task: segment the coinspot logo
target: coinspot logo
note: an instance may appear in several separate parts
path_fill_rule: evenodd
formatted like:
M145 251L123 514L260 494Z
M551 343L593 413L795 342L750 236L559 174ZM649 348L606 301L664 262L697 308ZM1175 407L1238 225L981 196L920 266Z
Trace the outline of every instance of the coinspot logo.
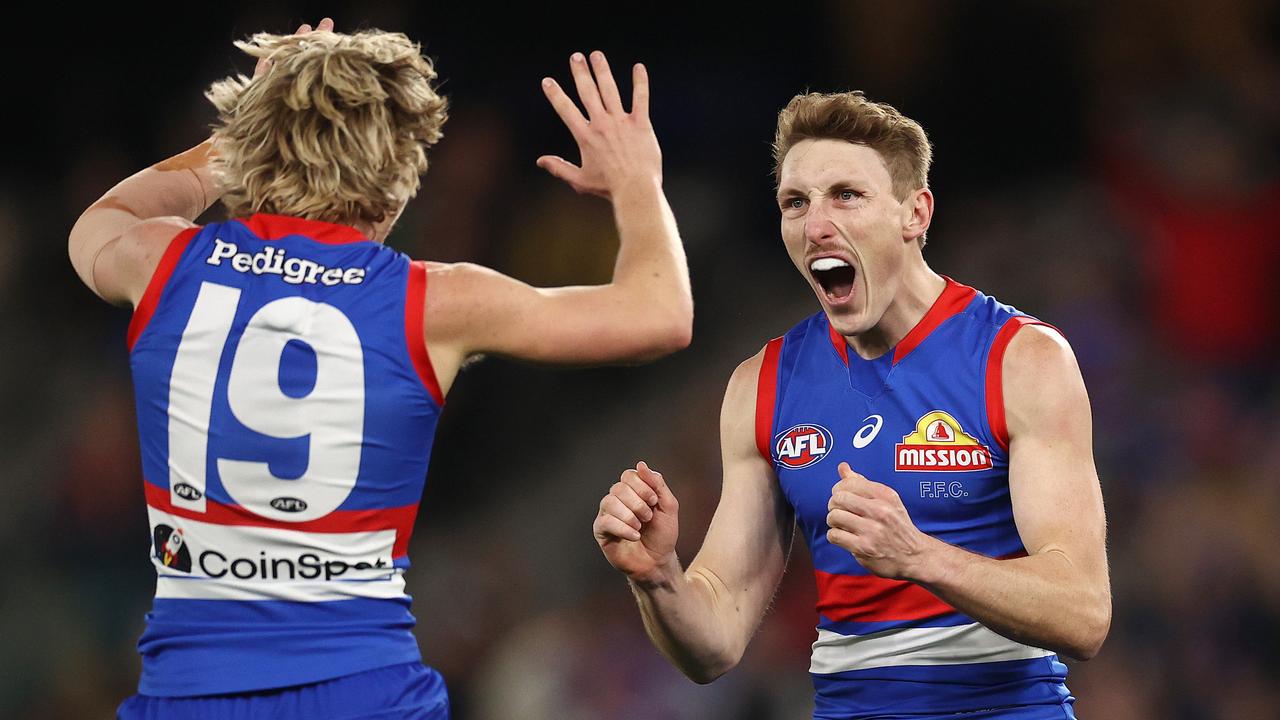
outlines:
M190 573L192 568L192 560L190 552L186 544L183 531L164 524L158 524L153 530L153 549L155 558L166 567L186 573Z

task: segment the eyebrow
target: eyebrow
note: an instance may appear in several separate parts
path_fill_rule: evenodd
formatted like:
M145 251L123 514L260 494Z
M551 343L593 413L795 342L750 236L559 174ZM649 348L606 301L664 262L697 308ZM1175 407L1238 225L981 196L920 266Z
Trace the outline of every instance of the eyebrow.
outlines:
M825 187L825 192L829 192L834 189L855 186L872 190L871 183L865 178L855 178L853 179L842 179L833 181ZM784 185L776 190L776 197L780 199L785 196L798 195L806 195L805 191L797 187L790 185Z

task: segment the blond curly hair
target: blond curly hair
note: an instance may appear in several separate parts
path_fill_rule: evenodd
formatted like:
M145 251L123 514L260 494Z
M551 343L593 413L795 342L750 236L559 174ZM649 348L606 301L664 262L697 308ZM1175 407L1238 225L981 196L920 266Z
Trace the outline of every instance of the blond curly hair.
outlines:
M448 103L431 85L436 76L432 63L405 34L370 30L349 34L322 32L285 36L260 33L234 44L252 57L269 59L271 67L259 78L229 77L213 83L205 93L219 113L213 128L214 155L210 166L224 194L221 198L231 218L262 212L346 224L358 222L374 225L395 214L417 191L428 165L425 149L440 140Z

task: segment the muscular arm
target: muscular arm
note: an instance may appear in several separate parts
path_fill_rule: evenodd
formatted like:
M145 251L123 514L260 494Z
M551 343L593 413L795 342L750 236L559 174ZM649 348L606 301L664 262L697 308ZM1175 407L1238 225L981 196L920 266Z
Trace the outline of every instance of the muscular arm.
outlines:
M430 265L424 322L427 344L442 384L449 382L465 359L475 354L490 353L534 361L579 364L648 360L688 346L691 332L692 305L687 266L672 214L658 183L640 181L615 193L613 199L621 243L611 283L605 285L537 288L484 267L468 263Z
M211 138L188 150L149 167L123 180L85 210L69 233L68 250L74 268L81 279L95 294L114 304L136 306L168 244L179 232L194 225L194 221L222 195L208 167L213 144ZM270 62L263 58L255 69L255 78L269 70ZM317 29L332 31L333 19L323 18ZM310 33L311 25L304 24L297 29L298 34Z
M794 519L770 467L755 448L753 431L756 385L762 355L758 355L740 365L731 378L722 409L721 428L724 477L720 502L700 551L685 571L674 553L674 527L670 536L670 549L653 554L649 538L613 541L646 546L648 562L628 564L620 548L607 546L611 528L622 539L627 529L619 516L627 513L626 504L604 502L596 524L597 539L612 563L627 573L649 637L664 655L687 676L700 683L710 682L736 665L759 624L783 574L792 541ZM658 475L654 519L644 522L630 514L632 537L639 538L668 512L674 519L674 499Z
M893 491L841 467L843 478L833 492L830 539L853 553L865 567L879 575L907 579L920 584L963 613L1011 639L1085 660L1096 654L1109 630L1111 605L1105 546L1105 523L1101 494L1092 454L1090 407L1085 388L1070 348L1056 332L1029 325L1015 335L1003 361L1003 387L1010 444L1009 482L1014 517L1028 557L1006 560L990 559L942 542L914 528Z
M168 242L217 200L220 194L208 170L210 140L145 169L120 182L87 208L69 233L68 250L73 266L83 282L100 297L114 304L136 304Z
M581 168L555 156L542 156L537 163L579 192L597 195L611 201L621 244L610 284L539 289L483 267L467 264L433 266L429 273L424 329L431 358L443 387L448 385L458 366L471 354L492 353L536 361L583 364L653 359L687 346L691 338L693 308L687 265L674 217L662 189L661 152L648 116L648 77L642 65L634 66L632 110L626 112L604 55L592 53L593 80L586 58L576 53L569 65L589 121L553 79L544 79L543 90L576 141L582 154Z
M1070 348L1057 332L1029 325L1015 335L1004 358L1003 381L1010 446L1009 481L1014 518L1029 556L1013 560L995 561L944 545L922 569L918 581L962 612L1009 638L1085 660L1098 653L1110 626L1111 602L1105 544L1105 520L1100 486L1093 460L1091 414L1084 384Z

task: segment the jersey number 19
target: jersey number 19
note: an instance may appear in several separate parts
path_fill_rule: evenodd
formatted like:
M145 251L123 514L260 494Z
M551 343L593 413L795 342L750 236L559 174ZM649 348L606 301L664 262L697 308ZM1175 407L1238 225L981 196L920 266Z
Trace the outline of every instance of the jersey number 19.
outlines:
M310 435L307 467L298 479L286 480L274 476L266 462L217 458L217 470L224 489L238 505L259 516L288 523L318 519L337 509L352 492L357 479L362 447L365 398L363 353L358 333L348 317L334 306L298 297L287 297L268 302L253 314L231 355L227 394L228 406L236 419L251 430L274 438L293 439ZM168 408L168 451L170 495L173 506L201 513L206 512L206 475L215 383L241 295L240 289L203 281L180 342L171 375ZM292 339L308 343L316 354L316 374L313 389L301 397L290 397L280 386L279 371L285 347Z

